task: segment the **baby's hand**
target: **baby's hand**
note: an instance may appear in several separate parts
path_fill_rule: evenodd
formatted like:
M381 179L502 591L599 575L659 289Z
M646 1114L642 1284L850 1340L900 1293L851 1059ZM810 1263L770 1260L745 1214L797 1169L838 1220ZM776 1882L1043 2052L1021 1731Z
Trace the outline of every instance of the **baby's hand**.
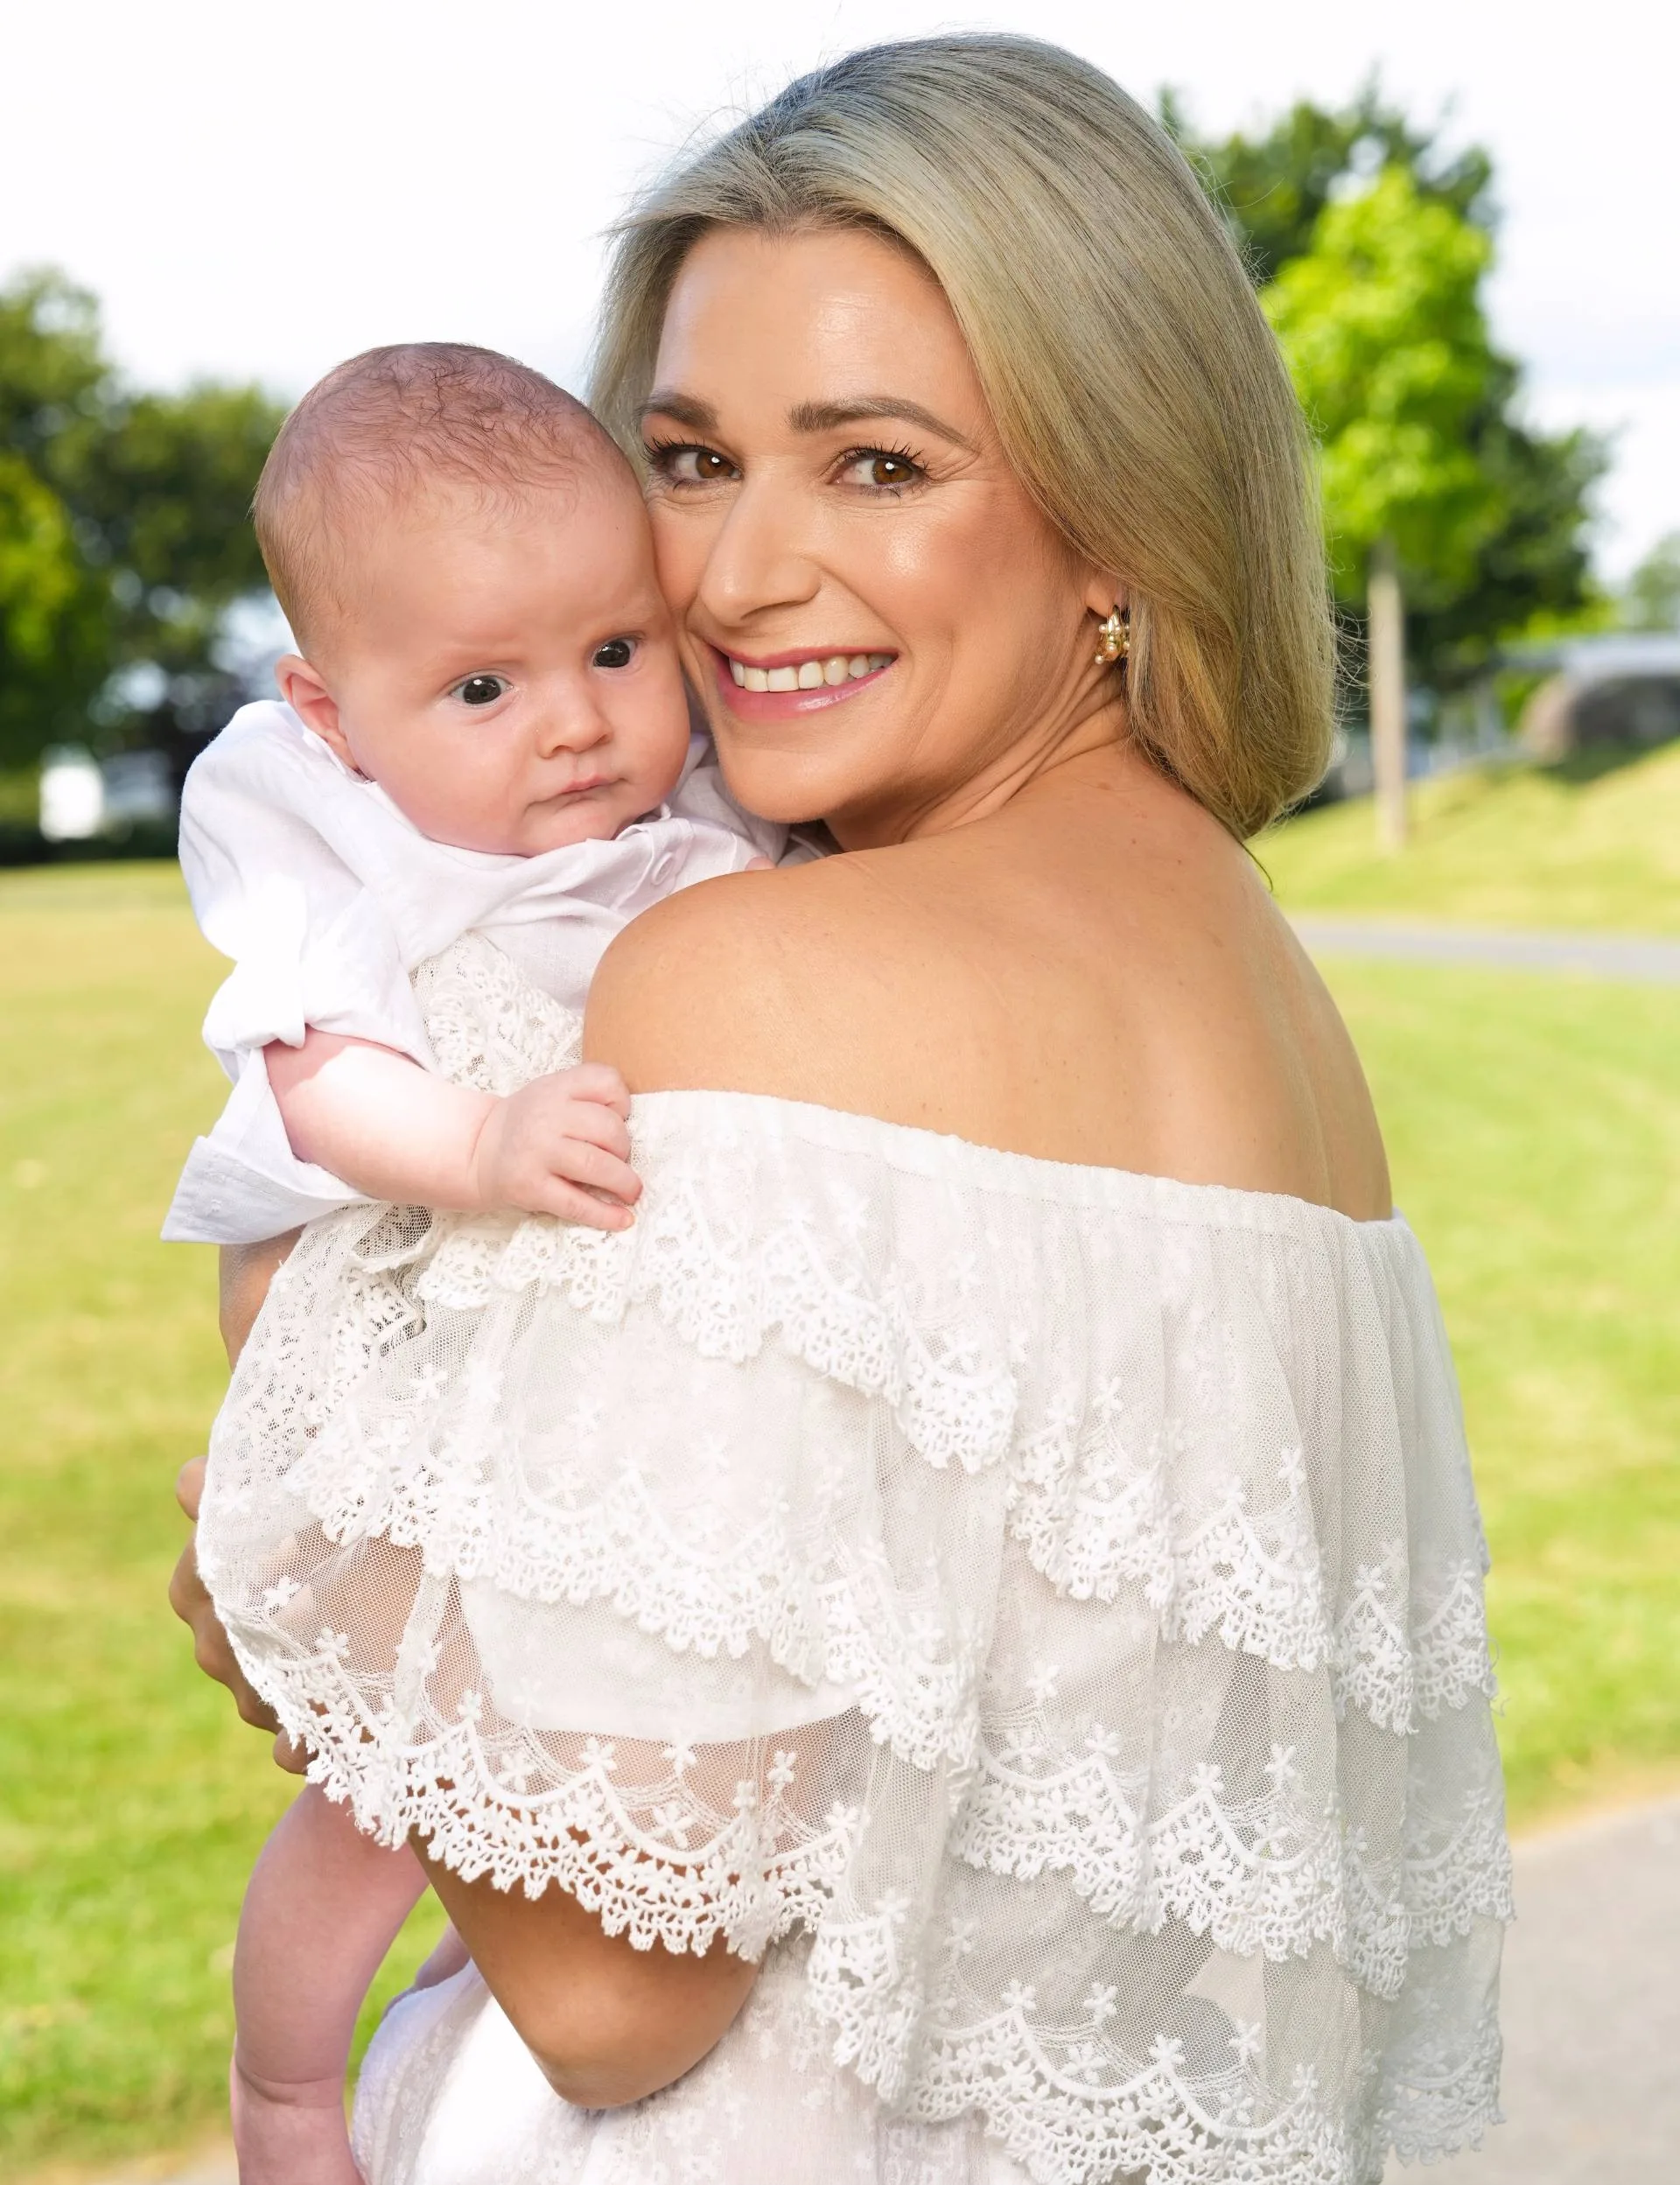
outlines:
M480 1132L472 1157L472 1177L481 1205L553 1215L571 1222L609 1230L624 1229L632 1222L629 1209L641 1193L641 1182L629 1165L628 1090L618 1071L604 1065L588 1064L545 1076L495 1102Z

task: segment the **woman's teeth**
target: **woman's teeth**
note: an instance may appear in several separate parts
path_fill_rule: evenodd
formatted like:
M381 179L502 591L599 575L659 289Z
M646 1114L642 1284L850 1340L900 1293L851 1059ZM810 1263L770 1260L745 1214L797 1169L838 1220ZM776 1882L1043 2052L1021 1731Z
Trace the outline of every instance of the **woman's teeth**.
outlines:
M750 666L729 656L730 671L736 685L750 691L787 692L838 685L850 679L859 679L890 665L892 654L871 653L808 660L796 668L788 665L768 669Z

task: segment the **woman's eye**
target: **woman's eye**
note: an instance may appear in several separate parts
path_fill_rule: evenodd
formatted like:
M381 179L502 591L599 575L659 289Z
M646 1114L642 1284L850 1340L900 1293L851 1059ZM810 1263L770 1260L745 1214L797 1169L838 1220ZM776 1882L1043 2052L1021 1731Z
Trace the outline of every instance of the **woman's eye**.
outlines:
M456 686L452 694L466 705L479 707L493 704L502 696L509 686L502 677L494 675L481 674L470 676Z
M915 484L926 475L920 466L907 455L883 450L865 449L855 451L845 461L841 475L848 483L879 489L902 488Z
M654 470L668 482L679 485L724 482L739 475L733 465L715 451L695 445L654 444L648 448L648 459Z
M596 668L606 669L620 669L628 666L634 656L636 647L634 639L620 637L608 641L597 648L591 662Z

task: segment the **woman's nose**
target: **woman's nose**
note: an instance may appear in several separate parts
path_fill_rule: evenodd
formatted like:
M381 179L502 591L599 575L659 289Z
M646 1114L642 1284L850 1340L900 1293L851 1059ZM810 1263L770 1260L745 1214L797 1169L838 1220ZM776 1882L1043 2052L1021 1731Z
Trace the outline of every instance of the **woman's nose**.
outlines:
M802 546L802 499L795 489L763 479L745 483L731 499L723 522L714 536L699 582L697 600L721 626L738 626L771 607L808 603L821 588L821 571L816 557Z

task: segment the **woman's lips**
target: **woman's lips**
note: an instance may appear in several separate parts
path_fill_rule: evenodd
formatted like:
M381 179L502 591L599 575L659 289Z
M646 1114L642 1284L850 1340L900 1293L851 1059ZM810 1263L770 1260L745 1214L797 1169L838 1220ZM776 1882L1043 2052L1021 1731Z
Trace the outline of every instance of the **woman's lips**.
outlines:
M811 712L840 703L874 683L895 662L892 654L793 654L751 662L711 646L719 694L732 711L743 719L783 718ZM771 689L766 686L772 676L780 683L802 673L805 680L791 688ZM755 683L762 678L766 688L747 688L749 676ZM813 670L822 679L813 680Z

